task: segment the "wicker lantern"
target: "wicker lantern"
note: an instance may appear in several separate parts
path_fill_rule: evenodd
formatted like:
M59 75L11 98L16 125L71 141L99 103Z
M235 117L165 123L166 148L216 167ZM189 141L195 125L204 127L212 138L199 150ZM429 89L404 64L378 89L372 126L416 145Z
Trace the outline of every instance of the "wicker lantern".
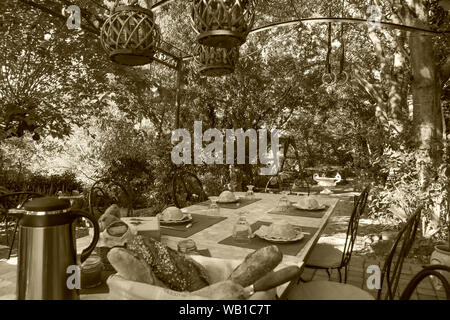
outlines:
M236 65L239 59L239 47L231 48L220 48L210 47L202 45L198 45L197 52L197 62L199 65L199 74L206 76L222 76L228 74L233 73Z
M153 13L148 9L135 5L128 6L128 5L117 6L118 0L116 2L109 17L102 26L101 33L101 42L103 47L108 53L111 60L122 65L135 66L147 64L152 62L160 37L159 29L155 23Z
M213 47L230 48L242 45L246 40L246 38L254 23L256 0L192 0L191 15L191 20L194 28L198 33L197 40L199 44Z

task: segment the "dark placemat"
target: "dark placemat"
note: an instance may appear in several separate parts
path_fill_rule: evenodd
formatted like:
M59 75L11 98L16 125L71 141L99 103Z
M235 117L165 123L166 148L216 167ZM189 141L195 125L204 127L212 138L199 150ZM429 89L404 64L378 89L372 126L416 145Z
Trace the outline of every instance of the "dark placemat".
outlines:
M258 198L252 199L240 198L238 202L234 203L218 203L218 204L220 208L233 209L240 209L244 207L260 200L262 199ZM209 200L198 204L204 206L210 206L211 202L210 200Z
M228 218L221 216L211 216L196 214L191 214L193 219L192 222L193 226L187 229L184 227L189 223L178 225L166 225L172 228L172 227L177 229L177 230L166 228L162 228L162 224L160 229L162 235L166 235L171 236L185 238L189 237L221 221Z
M256 236L251 239L249 243L236 243L232 236L225 239L218 243L222 244L245 248L257 250L264 247L271 245L277 245L280 250L283 254L289 255L296 256L300 251L308 242L314 235L317 232L318 228L307 227L301 226L303 232L307 233L309 234L305 234L303 239L297 242L285 244L279 244L270 242L260 238ZM253 232L259 229L263 225L270 225L270 222L258 221L251 225L251 227Z
M288 211L284 212L279 211L277 207L269 211L268 213L273 214L283 215L296 216L314 218L322 218L325 214L327 212L328 206L322 210L312 211L314 210L304 210L296 208L292 206L288 208Z

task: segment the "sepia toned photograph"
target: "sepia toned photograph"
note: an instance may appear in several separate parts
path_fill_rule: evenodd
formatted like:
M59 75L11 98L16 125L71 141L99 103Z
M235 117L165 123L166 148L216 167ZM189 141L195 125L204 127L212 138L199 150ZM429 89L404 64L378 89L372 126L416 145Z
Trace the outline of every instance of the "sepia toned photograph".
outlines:
M0 0L0 300L123 300L172 301L164 307L151 303L145 307L165 310L168 319L245 317L263 319L280 318L284 312L297 311L304 301L419 300L450 300L450 0Z

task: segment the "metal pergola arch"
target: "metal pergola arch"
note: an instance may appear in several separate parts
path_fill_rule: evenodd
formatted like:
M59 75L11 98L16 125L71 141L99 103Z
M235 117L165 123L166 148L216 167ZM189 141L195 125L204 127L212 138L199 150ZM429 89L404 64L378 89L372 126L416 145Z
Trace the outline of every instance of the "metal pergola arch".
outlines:
M164 65L167 67L176 71L176 113L175 128L179 128L179 120L181 93L181 77L183 61L192 59L193 55L180 56L171 52L174 49L180 52L184 51L165 41L160 42L170 48L157 47L154 61ZM334 17L315 17L313 18L303 18L283 21L272 23L257 27L251 30L249 34L257 33L276 28L297 25L303 23L338 23L361 24L366 24L368 19L356 18ZM439 31L389 22L379 21L380 25L388 28L411 32L421 33L429 35L450 34L450 30ZM56 17L66 20L65 16L31 0L19 0L19 1ZM160 0L151 7L151 10L156 10L176 0ZM83 29L97 36L99 35L99 30L84 26Z

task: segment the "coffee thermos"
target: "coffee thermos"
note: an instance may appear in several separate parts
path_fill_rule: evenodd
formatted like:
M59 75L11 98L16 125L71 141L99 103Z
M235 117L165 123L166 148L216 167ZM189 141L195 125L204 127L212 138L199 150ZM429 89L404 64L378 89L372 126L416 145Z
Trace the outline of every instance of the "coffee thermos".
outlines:
M74 300L79 299L79 291L77 287L68 285L70 276L76 273L75 269L87 259L96 246L99 236L99 227L97 221L83 211L71 209L69 201L50 197L43 197L30 200L23 205L25 211L19 222L19 236L18 259L17 296L18 300ZM76 244L73 223L78 217L83 217L89 220L94 226L94 236L89 246L81 252L81 256L77 260Z

